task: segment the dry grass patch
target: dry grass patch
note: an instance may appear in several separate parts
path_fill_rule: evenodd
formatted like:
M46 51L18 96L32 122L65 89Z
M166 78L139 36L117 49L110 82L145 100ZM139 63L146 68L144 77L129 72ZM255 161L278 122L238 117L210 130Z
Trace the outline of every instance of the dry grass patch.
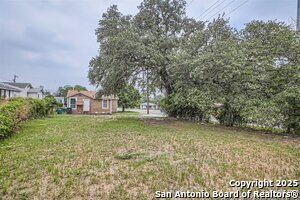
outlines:
M224 190L232 190L227 183L232 179L241 180L270 179L300 179L300 139L271 135L264 135L246 131L226 129L218 127L174 120L155 120L107 116L57 116L49 118L35 120L25 124L21 131L12 137L0 142L0 195L4 199L152 199L156 190L164 191L177 190L193 190L198 191L203 189L209 191L213 189Z

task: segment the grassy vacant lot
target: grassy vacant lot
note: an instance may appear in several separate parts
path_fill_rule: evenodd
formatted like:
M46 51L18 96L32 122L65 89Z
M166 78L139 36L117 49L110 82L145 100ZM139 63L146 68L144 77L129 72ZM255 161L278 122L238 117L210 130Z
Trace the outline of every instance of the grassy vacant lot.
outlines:
M227 128L181 121L144 119L117 116L54 116L49 118L35 120L25 123L20 131L12 137L0 142L0 195L4 199L147 199L153 198L156 190L164 191L179 190L199 191L203 189L209 191L214 190L234 190L228 186L229 180L282 179L300 179L300 139L262 134Z

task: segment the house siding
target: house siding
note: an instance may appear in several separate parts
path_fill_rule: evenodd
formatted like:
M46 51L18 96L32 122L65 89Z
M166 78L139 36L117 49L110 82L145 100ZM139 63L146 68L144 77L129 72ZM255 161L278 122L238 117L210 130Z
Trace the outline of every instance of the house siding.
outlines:
M100 100L91 99L90 102L90 112L93 113L101 113L103 112L102 107L102 105Z
M31 88L27 86L28 87L21 89L23 88L20 88L21 92L18 92L16 95L16 96L21 97L29 97L28 94L28 90Z
M43 93L39 92L37 93L28 93L28 97L33 98L39 99L43 99Z

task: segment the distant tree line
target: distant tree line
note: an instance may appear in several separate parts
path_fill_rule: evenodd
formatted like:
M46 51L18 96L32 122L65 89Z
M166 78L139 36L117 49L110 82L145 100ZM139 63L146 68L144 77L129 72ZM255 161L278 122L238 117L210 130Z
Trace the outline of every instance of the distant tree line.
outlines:
M85 87L80 85L76 85L72 86L70 85L66 85L64 86L60 86L57 90L54 95L60 97L66 97L67 95L68 90L74 90L85 91L88 89Z
M222 124L230 126L243 126L251 124L273 127L279 127L289 132L300 133L300 35L285 23L274 21L254 21L247 23L241 31L230 26L229 20L220 16L211 22L198 21L186 15L186 0L144 0L138 8L138 13L134 16L124 15L118 11L117 6L113 5L103 15L96 30L97 40L100 44L100 51L98 56L91 59L89 67L89 79L92 84L101 85L106 93L118 93L129 83L135 85L149 83L152 88L159 88L166 94L161 104L170 116L184 118L206 120L213 114Z

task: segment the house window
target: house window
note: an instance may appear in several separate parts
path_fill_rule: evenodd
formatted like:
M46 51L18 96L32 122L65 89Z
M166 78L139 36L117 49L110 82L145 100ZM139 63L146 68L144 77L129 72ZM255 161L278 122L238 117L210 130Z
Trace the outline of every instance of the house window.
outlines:
M108 100L102 100L102 108L108 108Z
M70 101L70 107L72 108L76 108L76 98L71 98Z

